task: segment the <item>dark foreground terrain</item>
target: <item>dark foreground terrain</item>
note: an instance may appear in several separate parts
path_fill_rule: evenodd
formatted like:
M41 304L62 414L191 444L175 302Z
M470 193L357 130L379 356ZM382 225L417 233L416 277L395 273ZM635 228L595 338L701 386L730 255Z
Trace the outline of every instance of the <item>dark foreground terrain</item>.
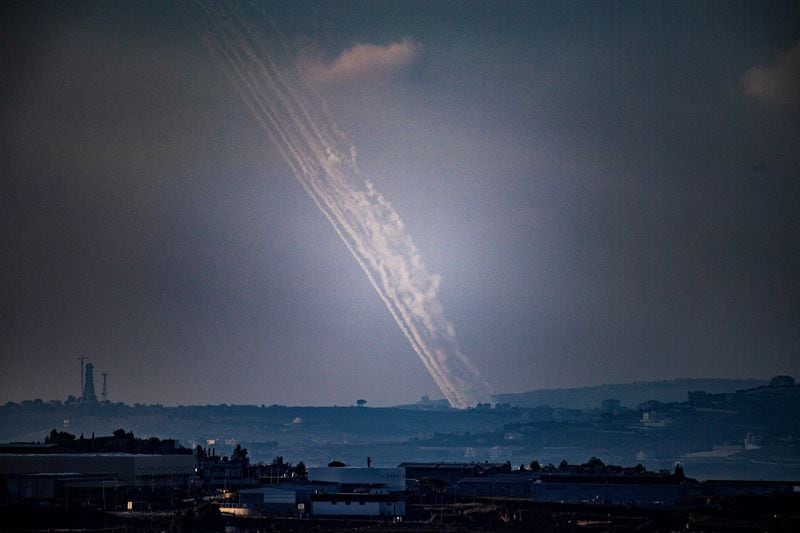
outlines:
M303 532L318 531L345 532L370 531L448 531L457 532L500 531L750 531L800 532L800 494L786 497L752 497L736 498L711 507L662 510L584 505L545 504L522 500L500 499L479 499L475 502L440 505L408 505L408 513L403 522L395 522L353 518L255 518L223 516L211 505L180 511L156 513L107 513L100 511L21 505L0 507L0 531L124 531L128 532L193 531L226 531L245 532L268 531Z

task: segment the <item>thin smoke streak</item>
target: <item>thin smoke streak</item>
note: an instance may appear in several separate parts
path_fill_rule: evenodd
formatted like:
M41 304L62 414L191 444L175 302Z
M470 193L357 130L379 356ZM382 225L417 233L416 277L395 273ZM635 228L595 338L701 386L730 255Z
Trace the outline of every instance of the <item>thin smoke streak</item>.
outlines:
M289 108L290 115L294 115L295 125L298 128L300 136L303 137L310 146L309 146L315 153L317 159L327 171L329 176L338 178L339 183L335 185L341 185L341 176L336 167L331 167L329 163L331 158L325 158L325 157L314 144L314 140L319 140L319 136L317 139L309 139L309 135L305 127L308 124L302 124L293 109ZM326 198L324 194L324 190L320 190L316 187L313 187L316 192L323 193L323 199L328 207L335 211L333 213L346 228L348 225L339 212L336 205L328 202L329 198ZM386 276L387 272L373 261L373 266L378 267L381 272L381 276L384 281L383 285L385 290L389 292L391 297L396 301L397 296L391 284L387 283ZM302 147L298 147L296 138L292 135L289 135L294 142L290 141L290 145L295 155L298 156L302 153ZM237 67L237 71L240 75L241 80L247 85L252 88L252 76L244 76L239 68ZM304 165L307 171L316 166L308 158L302 157ZM409 318L408 313L400 305L398 310L399 310L403 316L405 323ZM413 344L418 344L424 342L419 337L416 331L412 331L416 342ZM446 381L442 382L438 380L443 388L447 388L452 390L451 384ZM367 251L363 250L363 246L359 246L369 259L375 259L375 256ZM439 368L431 368L438 377L442 378L442 376ZM253 55L251 50L246 49L246 54L252 58ZM311 119L307 113L303 113L305 119ZM349 191L351 196L355 195L359 194L353 191ZM441 359L441 351L435 355L440 355L434 361L437 359ZM241 60L241 56L236 53L237 59ZM282 128L284 134L288 134L288 132ZM307 185L316 185L313 181ZM369 224L369 221L362 221L362 223ZM434 362L430 359L426 358L428 362ZM357 241L356 244L359 245L363 243ZM284 100L284 106L288 103ZM286 137L283 138L288 141ZM312 171L315 175L317 173Z
M462 408L490 398L489 388L474 366L458 349L452 325L446 320L436 295L440 278L429 273L394 208L367 179L364 190L356 185L360 178L354 148L339 150L338 145L346 142L346 138L336 124L320 96L305 92L277 65L271 49L248 21L235 9L228 11L216 4L206 5L201 2L200 22L184 5L194 28L225 75L233 82L253 115L275 145L296 178L329 222L363 271L402 332L444 395L453 406Z
M341 178L337 168L331 166L325 163L329 162L329 158L325 158L320 152L309 137L308 133L292 108L290 106L289 114L294 116L295 121L295 125L299 131L300 136L304 138L311 148L315 153L317 159L328 172L329 176ZM301 158L307 171L316 166L305 157L301 157L302 151L302 146L298 146L296 138L284 129L282 128L280 123L276 124L273 122L274 125L279 126L282 131L284 138L288 142L293 153ZM316 192L322 194L322 199L333 212L334 215L345 227L349 226L336 205L329 202L330 199L325 197L324 191L315 186L316 184L313 182L304 184L311 185ZM379 269L384 283L382 284L394 301L397 301L397 296L394 289L387 279L387 272L378 264L372 261L374 267ZM435 364L434 367L429 366L429 369L433 371L441 387L449 389L451 393L454 392L451 385L442 374L441 370ZM399 311L402 315L404 320L400 325L405 326L408 322L410 317L406 311L402 306L390 306L391 311ZM253 76L245 76L237 65L236 70L240 76L240 80L253 89ZM414 341L415 348L419 348L419 344L424 343L415 330L408 331L403 327L406 333L410 333L415 337ZM357 238L356 243L364 254L370 259L375 259L375 255L371 253L362 246L363 242L359 242ZM430 358L424 358L425 361L431 363L441 358L441 351L438 357L432 361ZM247 55L252 56L252 51L245 48ZM308 113L303 113L303 118L310 119ZM235 52L236 59L241 60L241 56ZM365 224L369 224L369 221L361 221ZM357 193L353 191L349 191L352 195ZM283 100L284 105L287 105L287 101ZM286 137L292 137L292 142ZM317 174L313 170L312 174ZM284 95L281 95L282 100ZM336 184L341 186L341 183ZM355 211L356 215L359 212ZM262 104L262 111L264 109ZM320 199L319 197L314 199Z

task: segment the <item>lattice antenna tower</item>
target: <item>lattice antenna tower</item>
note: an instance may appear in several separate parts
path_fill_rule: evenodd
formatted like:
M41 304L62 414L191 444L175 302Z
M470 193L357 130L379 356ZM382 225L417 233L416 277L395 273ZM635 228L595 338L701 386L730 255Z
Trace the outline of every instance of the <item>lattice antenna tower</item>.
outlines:
M79 398L83 398L82 397L84 390L84 363L87 359L87 357L83 356L81 356L78 358L80 362L80 377L81 381Z

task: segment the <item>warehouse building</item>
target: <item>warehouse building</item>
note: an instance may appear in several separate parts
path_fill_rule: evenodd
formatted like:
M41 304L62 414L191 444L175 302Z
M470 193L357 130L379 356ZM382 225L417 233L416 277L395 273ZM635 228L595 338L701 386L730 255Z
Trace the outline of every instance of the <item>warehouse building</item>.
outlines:
M342 516L401 517L405 515L405 470L401 468L374 468L322 467L308 469L308 481L304 482L242 490L239 493L241 505L259 513L269 515L294 516L310 515L315 516Z
M0 477L5 478L34 474L48 474L56 478L58 473L83 474L113 476L123 487L159 487L188 485L195 470L195 457L189 454L156 455L115 453L79 454L30 454L0 453Z
M543 502L651 507L669 507L688 502L698 486L696 481L671 475L637 476L599 476L577 475L545 475L531 485L533 500Z

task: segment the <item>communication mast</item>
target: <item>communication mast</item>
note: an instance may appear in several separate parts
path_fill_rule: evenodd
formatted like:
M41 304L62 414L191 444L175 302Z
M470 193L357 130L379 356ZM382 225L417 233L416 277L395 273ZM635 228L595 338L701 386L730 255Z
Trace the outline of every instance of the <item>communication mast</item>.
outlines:
M94 388L93 377L93 369L94 365L91 363L87 363L85 366L85 375L83 393L81 399L82 402L89 403L96 403L97 400Z
M101 398L103 402L109 401L108 400L107 381L107 377L108 373L103 371L102 375L103 379L102 388Z
M80 389L81 393L81 397L82 397L84 389L84 361L88 359L84 356L81 356L78 358L80 362L80 368L81 384Z

